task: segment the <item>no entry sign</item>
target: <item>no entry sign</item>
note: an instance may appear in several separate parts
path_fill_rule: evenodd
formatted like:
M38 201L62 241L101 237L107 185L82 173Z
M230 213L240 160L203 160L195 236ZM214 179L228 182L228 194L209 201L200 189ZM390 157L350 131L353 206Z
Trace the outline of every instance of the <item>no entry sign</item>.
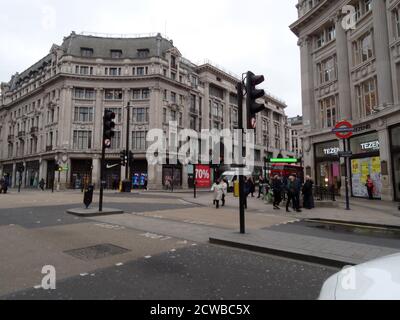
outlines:
M353 135L354 129L354 128L350 122L346 121L342 121L338 123L332 131L332 132L336 134L336 136L340 139L348 139Z

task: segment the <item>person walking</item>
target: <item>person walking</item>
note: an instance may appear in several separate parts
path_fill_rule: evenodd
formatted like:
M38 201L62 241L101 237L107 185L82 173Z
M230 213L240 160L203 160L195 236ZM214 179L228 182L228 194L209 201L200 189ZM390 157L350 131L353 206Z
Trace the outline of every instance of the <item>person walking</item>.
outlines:
M219 203L222 199L223 194L223 190L221 185L220 180L217 180L213 185L211 189L214 193L213 196L214 201L213 202L215 206L216 204L216 209L219 209Z
M370 175L368 175L367 178L366 185L365 185L367 189L369 200L373 200L374 199L373 195L374 191L374 184L373 180L372 180Z
M261 174L259 177L259 186L258 199L262 198L261 197L261 193L263 192L264 182L265 184L264 178Z
M310 210L314 208L313 188L314 183L313 182L310 176L306 176L306 180L304 184L302 189L303 199L303 207Z
M296 178L292 175L291 175L288 180L287 187L287 195L286 212L291 212L289 209L290 204L292 203L294 207L297 212L301 212L298 206L298 204L296 200L297 186Z
M301 212L300 207L300 197L302 189L302 183L301 179L297 176L295 176L295 193L294 210L298 211L296 212Z
M246 178L244 186L244 191L245 195L244 204L245 209L247 209L248 196L249 196L251 192L252 184L250 178Z
M253 178L251 177L250 176L248 180L249 182L250 192L249 192L251 195L253 199L254 197L255 187L255 183Z
M279 176L277 175L275 176L274 177L272 182L273 200L273 208L276 210L280 210L280 208L279 206L282 200L282 193L283 187L282 182Z
M222 179L221 181L222 195L222 207L224 207L225 206L226 198L228 191L228 185L225 179Z
M42 178L39 183L39 186L42 191L44 191L45 182L43 178Z

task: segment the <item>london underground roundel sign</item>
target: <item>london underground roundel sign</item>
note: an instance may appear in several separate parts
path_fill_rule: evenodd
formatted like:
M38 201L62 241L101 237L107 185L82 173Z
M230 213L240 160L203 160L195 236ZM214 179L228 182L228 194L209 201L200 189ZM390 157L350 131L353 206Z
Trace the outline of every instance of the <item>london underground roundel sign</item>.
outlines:
M332 131L333 132L334 132L339 139L348 139L353 135L354 129L353 125L348 121L342 121L338 123L337 123L335 127Z

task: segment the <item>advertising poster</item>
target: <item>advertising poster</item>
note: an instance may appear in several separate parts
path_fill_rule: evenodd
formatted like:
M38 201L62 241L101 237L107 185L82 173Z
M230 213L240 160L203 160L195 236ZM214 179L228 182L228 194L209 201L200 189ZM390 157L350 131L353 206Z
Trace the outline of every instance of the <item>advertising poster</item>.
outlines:
M353 196L357 197L361 197L368 198L368 193L367 189L365 185L369 174L374 184L374 198L381 198L382 185L381 176L380 157L373 157L375 158L355 159L351 160L352 172L352 186Z
M196 165L196 186L199 188L207 188L211 187L211 170L209 166L203 165Z

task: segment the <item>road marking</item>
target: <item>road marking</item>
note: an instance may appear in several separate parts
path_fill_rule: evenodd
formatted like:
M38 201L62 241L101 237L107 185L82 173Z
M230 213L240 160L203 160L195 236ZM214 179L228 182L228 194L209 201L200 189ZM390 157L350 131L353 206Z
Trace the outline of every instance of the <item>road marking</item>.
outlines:
M165 241L171 239L171 237L163 235L160 235L152 233L146 232L148 233L140 234L140 236L145 237L150 239L155 240Z
M178 201L185 205L193 205L191 203L182 199L179 199Z
M209 226L213 226L216 224L201 221L191 220L184 220L183 222L185 223L199 225Z
M170 252L176 252L176 249L171 249Z
M152 258L152 256L146 256L143 258L148 259Z
M125 228L125 227L103 223L95 223L94 225L99 227L111 230L124 230Z
M114 265L118 267L123 266L123 263L118 263L116 264Z
M37 289L39 289L43 287L41 285L37 285L32 288Z

